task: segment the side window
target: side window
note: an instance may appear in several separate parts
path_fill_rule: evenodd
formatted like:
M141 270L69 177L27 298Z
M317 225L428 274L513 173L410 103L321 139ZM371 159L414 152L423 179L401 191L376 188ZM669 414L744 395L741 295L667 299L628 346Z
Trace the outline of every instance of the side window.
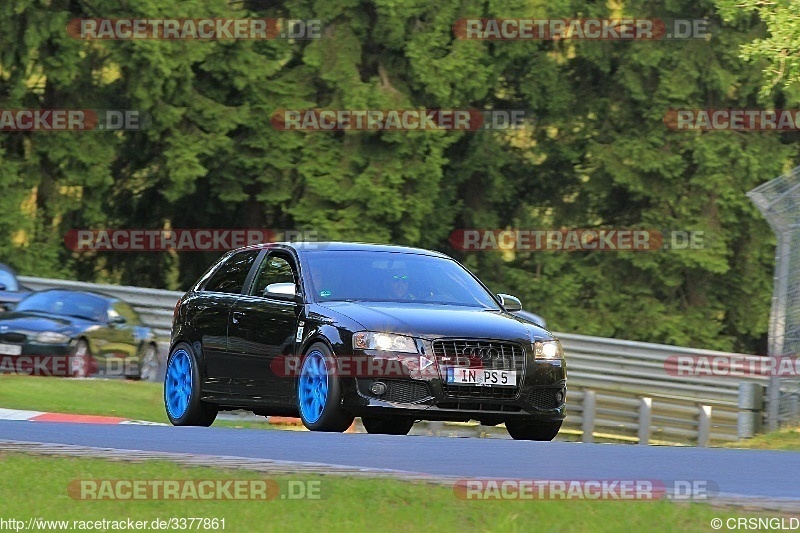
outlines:
M243 288L248 274L260 251L258 250L249 250L234 254L213 274L205 284L202 290L207 291L240 294Z
M260 266L255 278L250 294L256 296L262 296L267 286L276 283L291 283L297 285L297 276L291 260L286 254L272 253L265 257Z
M124 317L127 324L130 325L140 325L140 321L137 314L130 305L125 302L117 300L113 302L111 307L109 309L109 319L113 315L119 315Z

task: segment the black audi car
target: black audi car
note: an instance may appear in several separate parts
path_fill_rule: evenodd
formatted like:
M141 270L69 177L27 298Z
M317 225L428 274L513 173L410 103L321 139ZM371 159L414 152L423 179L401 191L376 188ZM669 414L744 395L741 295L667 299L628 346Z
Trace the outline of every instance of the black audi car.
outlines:
M511 314L522 309L518 298L492 294L474 275L452 258L437 252L396 246L344 243L281 243L250 246L226 254L195 283L176 305L164 391L166 412L173 425L211 425L219 410L246 409L260 415L299 416L307 429L321 431L345 431L358 415L369 433L407 434L416 420L477 421L489 425L504 423L514 439L551 440L557 435L565 416L566 368L562 346L552 333L531 321Z
M113 297L88 291L55 289L32 293L16 305L13 311L0 314L0 373L7 373L83 377L99 374L109 376L154 380L158 371L157 346L153 330L143 325L138 315L129 304Z

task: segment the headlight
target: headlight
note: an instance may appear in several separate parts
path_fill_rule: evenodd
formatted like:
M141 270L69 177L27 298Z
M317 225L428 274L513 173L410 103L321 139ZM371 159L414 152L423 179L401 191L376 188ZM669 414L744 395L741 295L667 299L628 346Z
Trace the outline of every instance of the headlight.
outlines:
M70 337L64 334L55 332L42 332L34 337L34 341L39 343L46 344L61 344L69 342Z
M417 345L412 337L385 333L373 332L358 332L353 335L353 346L357 349L368 350L366 349L389 351L412 353L418 353Z
M548 341L537 341L533 343L534 355L535 359L545 359L550 360L559 359L563 359L564 356L563 349L559 341L555 340L550 340Z

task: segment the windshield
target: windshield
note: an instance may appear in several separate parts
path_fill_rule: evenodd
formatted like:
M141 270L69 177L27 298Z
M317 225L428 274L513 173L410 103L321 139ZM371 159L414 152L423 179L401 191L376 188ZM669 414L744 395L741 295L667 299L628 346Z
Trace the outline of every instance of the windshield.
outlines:
M10 291L18 291L18 285L15 277L12 272L4 269L0 268L0 285L5 287L4 291L5 290Z
M405 253L372 251L344 251L340 252L313 252L305 255L307 270L304 277L318 301L361 301L446 304L493 309L499 309L494 299L474 277L456 262L450 259Z
M39 312L79 318L100 322L105 322L107 318L107 304L104 299L90 294L64 291L48 291L40 293L36 293L21 301L14 310L20 312Z

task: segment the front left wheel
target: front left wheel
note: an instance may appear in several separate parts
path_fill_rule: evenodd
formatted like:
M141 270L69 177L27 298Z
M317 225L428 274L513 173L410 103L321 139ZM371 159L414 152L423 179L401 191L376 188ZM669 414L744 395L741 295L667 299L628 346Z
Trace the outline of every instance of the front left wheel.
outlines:
M355 417L341 407L342 391L341 383L335 371L335 361L330 350L322 343L316 343L308 349L303 360L297 384L298 409L301 420L306 428L312 431L342 432L349 428Z
M371 434L400 435L407 435L411 429L415 421L414 419L391 416L380 418L362 417L362 422L367 432Z
M507 420L505 424L508 432L512 439L517 440L550 441L556 437L562 425L562 420L543 422L534 422L522 420Z
M164 393L165 409L170 422L176 426L210 426L214 421L218 412L218 407L200 400L200 374L196 358L191 347L185 343L179 343L172 351L169 357L165 376Z

